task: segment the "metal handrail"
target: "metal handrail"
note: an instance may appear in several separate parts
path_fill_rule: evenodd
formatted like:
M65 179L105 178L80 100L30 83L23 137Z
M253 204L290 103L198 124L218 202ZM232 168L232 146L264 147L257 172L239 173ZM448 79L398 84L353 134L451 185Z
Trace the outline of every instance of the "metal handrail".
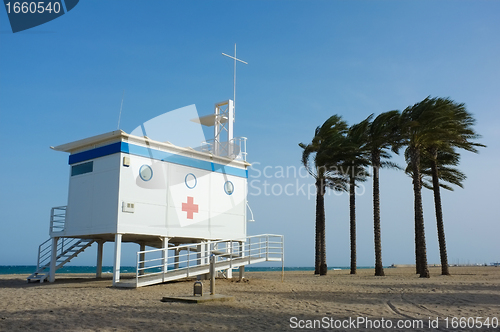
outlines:
M66 216L66 212L67 206L59 206L57 207L53 207L51 210L50 224L49 233L50 234L64 231L65 227Z
M41 266L41 262L45 261L44 260L44 258L47 254L47 251L50 255L50 251L47 250L51 248L50 246L45 246L51 241L50 237L48 240L39 245L37 263L37 271Z
M215 145L217 145L219 150L218 156L227 157L238 160L247 160L247 144L246 146L247 138L245 137L236 137L227 142L221 142L216 139L209 139L201 143L199 150L202 152L208 153L215 154Z
M241 259L245 259L244 264L251 264L253 259L264 259L264 261L282 261L282 269L284 272L284 239L283 235L267 234L252 236L242 239L236 239L213 241L209 242L208 248L199 243L188 244L166 248L141 251L137 252L136 263L136 285L139 285L141 279L144 278L161 275L163 281L167 274L178 271L185 271L186 276L190 276L192 270L198 267L208 267L209 263L206 261L206 257L213 255L216 263L224 262L229 265L229 268L233 268L235 260L239 260L236 266L242 266ZM199 251L196 255L189 254L192 251ZM174 255L169 255L169 251L173 251Z
M51 259L52 245L52 238L50 238L44 242L40 246L39 244L37 263L37 270L45 266L49 263ZM72 247L76 243L82 239L76 238L62 238L61 241L58 241L56 252L61 254L57 255L58 259L67 249Z

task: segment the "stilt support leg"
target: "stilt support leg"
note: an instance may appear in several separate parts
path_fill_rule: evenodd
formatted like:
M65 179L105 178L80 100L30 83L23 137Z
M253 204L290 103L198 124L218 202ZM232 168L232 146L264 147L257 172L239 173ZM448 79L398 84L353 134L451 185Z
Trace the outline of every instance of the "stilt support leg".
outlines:
M230 255L229 258L230 262L231 262L233 258L232 255L233 246L233 242L232 241L225 244L227 245L226 252ZM230 268L226 270L226 278L228 279L232 279L232 267L230 267ZM231 263L230 264L231 266Z
M139 266L140 270L139 271L139 275L144 275L144 271L145 263L144 264L145 257L145 253L141 253L139 256L139 260L140 260ZM140 251L142 252L146 250L145 245L144 243L140 243Z
M122 238L122 234L115 234L115 246L114 257L113 278L113 286L115 286L120 280L120 267L121 261L120 263L121 257L121 250Z
M51 258L50 265L49 278L49 282L54 282L55 280L56 265L57 259L57 246L59 238L57 237L53 237L52 239L52 243Z
M180 251L179 249L175 249L174 252L174 269L178 269L179 267L179 257Z
M169 239L170 238L167 237L163 238L163 243L162 262L162 267L163 274L162 281L165 282L165 273L167 273L168 267L167 268L168 258L168 245Z
M104 241L98 241L97 259L96 272L96 278L102 278L102 269L103 251L103 247Z
M209 257L208 246L207 242L202 241L198 247L198 265L209 264ZM209 278L209 274L202 274L204 275L199 275L197 276L197 280L208 280Z

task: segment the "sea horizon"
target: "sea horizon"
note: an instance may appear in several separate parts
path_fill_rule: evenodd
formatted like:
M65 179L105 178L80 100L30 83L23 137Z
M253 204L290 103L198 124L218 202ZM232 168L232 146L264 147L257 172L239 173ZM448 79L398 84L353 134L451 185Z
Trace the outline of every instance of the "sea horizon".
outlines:
M0 265L0 275L15 274L30 274L36 271L36 265ZM73 265L75 266L64 266L55 272L59 274L71 274L96 273L96 266L85 265L81 266ZM251 272L263 272L282 271L282 266L271 266L263 267L247 266L244 271ZM500 263L483 264L475 263L477 264L450 264L449 267L455 267L459 266L463 267L482 266L500 266ZM285 266L284 271L314 271L314 267L307 267ZM136 266L123 266L119 269L121 273L136 273ZM393 265L384 266L384 269L388 268L405 267L414 267L414 264L391 264ZM329 270L350 270L350 266L335 266L327 268ZM110 273L111 274L113 270L113 266L102 266L102 274ZM374 269L374 266L357 266L357 269ZM429 264L429 267L439 267L439 264Z
M0 265L0 275L13 274L30 274L36 271L36 265ZM67 274L96 273L96 266L64 266L56 271L56 273L63 274ZM250 272L264 272L281 271L282 267L280 266L273 266L269 267L245 267L245 271ZM314 267L289 267L285 266L284 271L314 271ZM119 269L121 273L136 273L136 266L123 266ZM328 270L348 270L351 268L347 266L335 266L333 267L329 267ZM102 272L111 274L113 270L113 266L102 266ZM361 266L356 269L373 269L375 266Z

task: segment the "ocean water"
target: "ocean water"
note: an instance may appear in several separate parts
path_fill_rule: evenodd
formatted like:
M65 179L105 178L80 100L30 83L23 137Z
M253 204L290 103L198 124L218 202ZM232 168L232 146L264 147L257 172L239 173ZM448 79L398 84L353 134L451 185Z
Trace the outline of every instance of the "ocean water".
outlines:
M0 266L0 274L30 274L36 271L36 266L32 265L22 266L14 265L16 266ZM96 266L64 266L55 273L96 273ZM262 272L281 271L281 266L277 267L253 267L249 266L245 267L245 271L252 272ZM285 271L313 271L315 267L284 267ZM135 266L124 266L120 268L120 273L135 273ZM102 271L105 273L112 273L113 267L111 266L103 266ZM328 269L331 270L338 269L343 270L349 270L349 267L333 267ZM358 269L370 269L374 267L358 267Z
M36 271L36 266L32 265L23 266L19 266L0 266L0 274L30 274ZM56 273L96 273L96 266L64 266L56 271ZM135 273L136 268L131 266L129 267L125 266L120 269L121 273ZM114 267L110 266L103 266L102 273L112 273Z

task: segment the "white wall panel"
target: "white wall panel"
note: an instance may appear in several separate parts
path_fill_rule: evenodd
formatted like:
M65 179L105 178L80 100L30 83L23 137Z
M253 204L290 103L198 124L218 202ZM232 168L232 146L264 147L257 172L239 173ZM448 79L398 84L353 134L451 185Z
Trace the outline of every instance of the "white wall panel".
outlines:
M168 164L160 161L153 160L149 158L125 154L121 154L121 159L120 168L121 172L120 179L120 208L118 214L118 227L119 231L124 233L145 234L162 236L166 236L167 180ZM140 171L144 164L152 168L152 176L150 180L146 181L141 178ZM122 202L134 204L134 213L123 212L121 206ZM128 157L131 164L127 167L123 165L123 157Z
M76 236L108 233L112 233L116 232L116 226L118 203L119 171L119 154L114 154L91 160L93 163L93 171L85 174L70 176L67 214L64 234L70 236Z
M169 175L168 204L168 219L167 223L169 236L192 237L207 238L209 230L210 175L211 172L190 167L173 164L170 164Z

